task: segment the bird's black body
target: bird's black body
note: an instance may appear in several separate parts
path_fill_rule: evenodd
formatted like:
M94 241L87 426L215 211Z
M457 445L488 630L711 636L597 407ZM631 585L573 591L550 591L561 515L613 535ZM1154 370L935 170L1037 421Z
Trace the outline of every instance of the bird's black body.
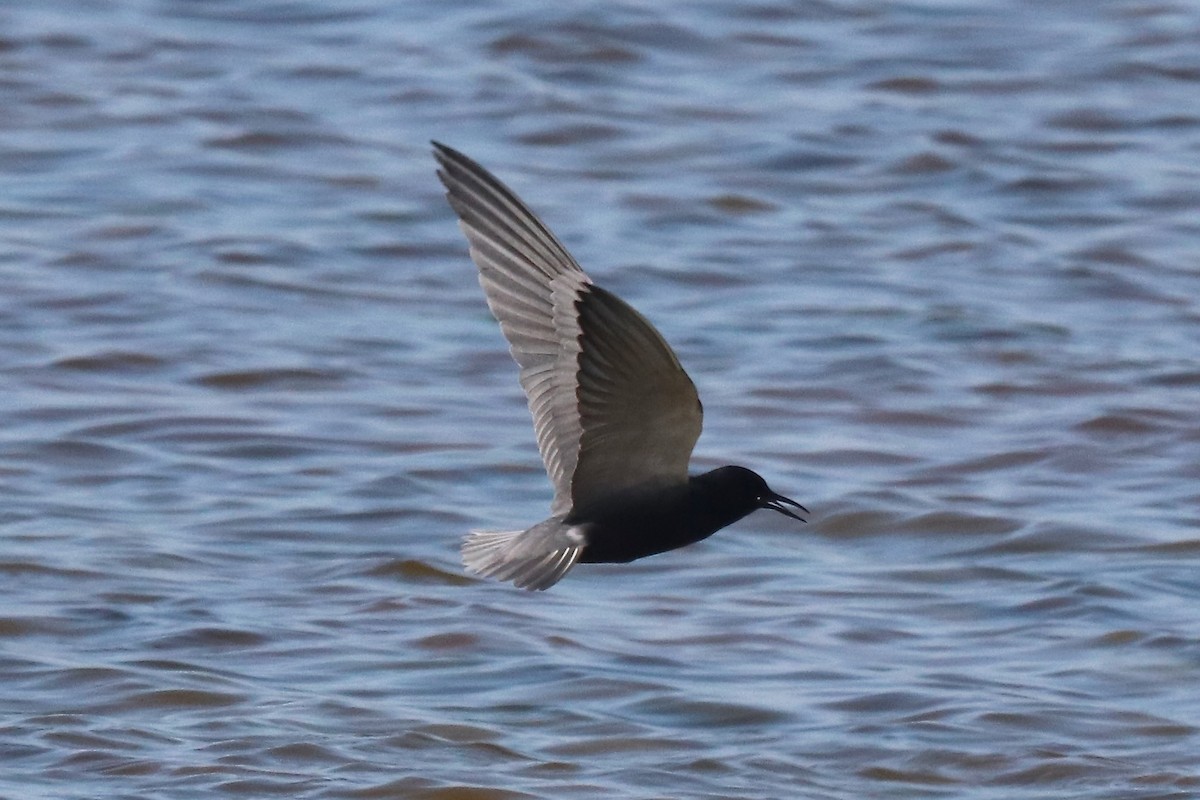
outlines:
M772 491L761 477L744 467L728 466L690 477L687 464L702 427L703 410L695 386L660 333L629 304L594 284L558 240L509 188L472 160L447 146L433 143L440 176L469 245L487 301L509 343L529 405L540 452L555 491L550 517L525 530L474 532L462 544L463 563L471 571L537 590L549 588L579 562L626 562L698 542L761 507L804 521L788 506L803 510L803 506Z
M764 506L764 502L777 497L757 474L743 467L728 466L690 477L686 485L650 488L643 491L619 494L573 513L564 520L564 524L581 526L587 543L579 559L583 563L622 563L679 548L702 540Z

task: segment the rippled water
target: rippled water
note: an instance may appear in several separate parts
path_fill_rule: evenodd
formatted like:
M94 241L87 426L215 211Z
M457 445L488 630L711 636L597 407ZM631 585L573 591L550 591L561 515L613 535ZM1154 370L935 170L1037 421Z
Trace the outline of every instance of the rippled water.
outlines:
M121 3L53 1L0 8L0 764L0 797L594 798L1191 797L1200 793L1200 88L1200 10L1181 2L718 2L682 4L382 3ZM697 382L708 413L696 465L746 462L815 512L808 527L759 513L701 545L623 567L586 566L539 596L462 575L455 548L467 528L525 525L543 518L550 498L514 371L433 173L429 138L463 148L532 202L599 282L629 299L660 326Z

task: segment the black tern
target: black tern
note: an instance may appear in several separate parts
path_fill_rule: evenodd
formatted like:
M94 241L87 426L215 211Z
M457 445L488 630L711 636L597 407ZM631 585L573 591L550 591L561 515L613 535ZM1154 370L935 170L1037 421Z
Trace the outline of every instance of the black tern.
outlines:
M488 304L510 346L528 402L542 459L555 491L549 518L525 530L472 532L460 548L465 568L479 575L512 582L521 589L544 590L561 580L575 564L626 562L696 543L762 507L805 522L791 507L808 513L802 505L773 491L759 474L741 466L727 466L689 477L689 458L702 429L702 407L693 383L660 333L630 305L594 284L560 242L518 196L476 162L448 146L432 142L439 175L467 240Z

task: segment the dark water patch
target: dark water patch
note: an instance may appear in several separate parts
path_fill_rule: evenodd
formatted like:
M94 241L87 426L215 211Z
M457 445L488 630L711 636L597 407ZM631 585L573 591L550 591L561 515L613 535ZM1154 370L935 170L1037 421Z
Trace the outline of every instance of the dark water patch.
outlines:
M22 617L6 616L0 618L0 637L7 638L18 638L47 632L47 626L37 619Z
M1134 549L1149 553L1160 553L1187 556L1193 555L1200 556L1200 538L1188 538L1175 541L1138 545L1134 546Z
M1038 376L1033 380L1020 383L999 382L979 384L972 389L978 393L1000 397L1039 396L1060 397L1076 397L1118 395L1125 391L1125 387L1117 383L1079 379L1065 379L1049 376Z
M88 355L68 357L57 359L52 365L60 369L109 374L132 373L136 374L160 369L168 363L160 358L151 354L125 351L112 351Z
M100 225L89 230L85 235L90 238L109 239L117 240L145 238L157 234L167 233L167 229L160 224L147 222L129 222L120 224Z
M953 428L973 424L966 414L960 413L955 415L935 412L877 409L871 409L861 413L856 421L863 425L876 426L887 429L902 427L929 428Z
M1118 436L1132 436L1139 437L1161 431L1163 427L1151 420L1151 416L1134 411L1119 413L1106 413L1077 424L1074 429L1087 434L1105 437Z
M952 511L934 511L915 515L901 521L896 527L895 531L924 535L950 536L959 535L977 536L982 535L996 535L1010 533L1020 527L1020 522L1008 518Z
M107 470L135 465L140 461L139 455L127 448L85 440L71 438L59 440L26 442L8 451L8 457L15 462L44 466L50 465L74 476L92 471Z
M537 800L541 795L488 787L479 784L439 785L438 782L423 778L407 777L366 788L353 790L346 796L363 800L374 800L378 798L411 798L415 800ZM581 787L584 791L596 791L600 787L585 785Z
M398 580L404 583L414 582L418 583L427 582L455 586L464 586L476 582L469 577L465 576L458 570L448 571L434 564L415 559L390 559L371 568L364 573L366 576Z
M1159 372L1144 379L1146 383L1153 386L1172 387L1200 387L1200 370L1185 370Z
M893 174L903 176L939 175L957 169L959 165L954 161L941 154L934 152L923 152L907 156L891 166L887 171Z
M1015 450L1017 451L1001 452L948 465L936 467L935 471L953 474L972 474L979 473L1004 472L1036 464L1048 458L1049 454L1041 450Z
M1142 269L1151 268L1156 266L1153 261L1144 255L1133 252L1128 247L1117 244L1098 244L1085 247L1071 254L1080 260Z
M110 706L112 711L119 711L214 709L238 705L246 699L242 695L206 690L180 689L161 689L139 692L119 700Z
M1111 631L1089 642L1090 645L1100 647L1123 648L1145 640L1145 636L1142 632L1130 630L1118 630L1116 631Z
M285 436L269 436L261 434L238 438L228 437L208 438L208 444L198 450L209 456L237 460L260 461L278 461L295 460L321 456L325 451L318 442Z
M35 560L7 559L0 561L0 573L7 575L10 579L15 580L23 576L37 577L41 576L59 578L75 581L102 577L103 573L99 571L93 571L80 567L71 567L59 566Z
M296 742L290 744L280 745L267 749L264 754L274 760L285 762L292 762L298 765L314 764L323 762L332 766L342 764L346 758L345 754L311 742Z
M171 650L196 648L201 650L222 649L232 649L241 650L263 646L270 641L269 637L263 634L245 630L207 627L200 627L159 639L149 646L158 649L167 649Z
M402 241L367 246L356 249L357 254L374 259L419 259L444 258L457 254L457 249L440 242L423 242Z
M459 632L460 633L440 633L424 637L411 644L416 647L424 650L435 651L443 651L458 650L473 651L480 642L480 638L472 634Z
M626 132L623 128L599 123L568 123L549 127L542 127L539 131L526 133L518 137L518 141L528 145L548 147L583 144L615 140L623 137Z
M861 628L841 633L837 636L848 642L867 644L878 644L915 638L915 634L905 631L880 627Z
M860 770L859 775L866 780L892 784L897 784L919 786L932 786L958 783L955 779L933 770L906 770L884 767L868 767Z
M349 375L341 371L306 368L262 368L262 369L219 372L209 374L194 379L194 383L203 387L231 391L277 390L308 391L333 388L342 384L348 379Z
M869 84L867 88L883 91L903 94L916 95L932 94L938 91L940 87L936 80L923 76L900 76L875 81Z
M284 74L289 77L301 80L334 81L351 80L362 76L362 72L357 69L335 64L314 64L310 65L303 65L289 69Z
M771 211L777 208L773 203L740 194L723 194L708 198L709 205L722 212L734 215L753 214Z
M934 702L931 698L922 694L907 692L883 692L885 693L870 694L825 704L825 707L833 710L872 714L880 712L891 713L914 713L926 710Z
M1002 188L1008 192L1027 197L1047 196L1061 201L1064 195L1092 193L1105 189L1107 184L1104 179L1084 173L1061 173L1030 175L1010 181ZM1061 219L1064 224L1073 220L1082 224L1105 222L1103 218L1086 216L1077 218L1066 217Z
M818 152L811 150L805 150L774 155L762 164L764 169L785 172L813 172L828 171L834 173L853 169L861 164L861 159L852 156Z
M866 536L885 534L895 531L902 517L894 512L858 510L822 514L816 529L820 534L833 537Z
M272 779L265 777L230 780L217 783L213 788L217 791L231 795L242 795L251 797L272 796L293 796L306 790L312 790L316 781L309 779L299 779L289 776Z
M1083 292L1099 297L1127 303L1137 301L1168 305L1176 305L1188 303L1187 299L1172 292L1159 290L1148 282L1129 275L1124 271L1112 268L1085 264L1068 268L1062 273L1064 278L1074 286L1076 293Z
M1122 130L1132 124L1128 116L1115 109L1111 110L1097 107L1079 107L1052 115L1044 121L1047 126L1092 133L1113 132Z

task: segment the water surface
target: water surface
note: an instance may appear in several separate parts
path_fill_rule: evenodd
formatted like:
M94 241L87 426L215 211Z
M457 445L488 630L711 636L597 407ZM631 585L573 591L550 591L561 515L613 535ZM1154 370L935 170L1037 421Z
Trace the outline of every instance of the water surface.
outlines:
M36 3L0 9L0 670L0 796L396 798L1179 798L1199 795L1200 559L1200 12L1186 2L1035 2L584 4L471 3L97 3ZM747 463L814 511L809 526L759 513L703 544L627 566L583 566L545 595L463 576L456 545L468 528L530 525L545 516L550 496L512 365L432 171L431 137L477 157L529 199L599 283L627 298L659 325L696 381L708 411L696 466Z

